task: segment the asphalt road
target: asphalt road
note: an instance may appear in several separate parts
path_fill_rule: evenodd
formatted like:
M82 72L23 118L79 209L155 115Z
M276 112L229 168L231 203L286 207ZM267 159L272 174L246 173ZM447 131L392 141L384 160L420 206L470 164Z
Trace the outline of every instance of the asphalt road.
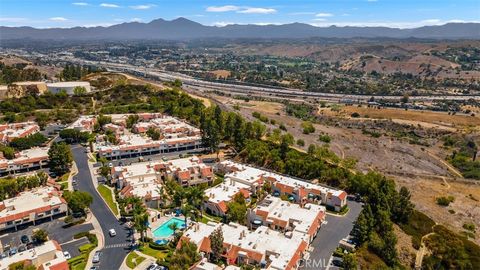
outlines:
M100 262L98 265L101 270L119 269L124 259L129 251L129 229L114 216L106 204L97 192L94 187L88 165L88 157L84 147L77 145L73 145L72 147L73 156L78 169L77 180L78 178L77 190L85 191L89 193L93 196L93 202L90 208L91 212L94 214L101 226L105 239L105 245L100 258ZM117 234L115 237L110 237L108 231L113 228Z
M341 217L337 216L327 215L326 220L328 224L323 224L315 239L311 244L314 248L310 254L310 258L303 265L302 269L324 269L328 267L329 261L332 254L339 245L339 241L344 238L347 237L353 228L354 222L360 213L363 205L354 201L347 201L350 209L346 216Z

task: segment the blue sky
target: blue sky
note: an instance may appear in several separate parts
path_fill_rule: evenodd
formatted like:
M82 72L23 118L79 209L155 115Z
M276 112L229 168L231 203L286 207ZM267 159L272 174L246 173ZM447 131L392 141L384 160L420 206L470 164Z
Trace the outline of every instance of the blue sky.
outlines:
M172 19L183 17L208 25L245 24L277 24L299 22L320 26L336 25L341 26L347 25L366 26L383 26L407 28L429 25L443 24L449 22L480 21L480 0L260 0L252 1L248 0L226 1L199 0L73 0L0 0L0 25L7 26L30 26L42 28L55 27L90 26L106 26L130 21L148 22L157 18Z

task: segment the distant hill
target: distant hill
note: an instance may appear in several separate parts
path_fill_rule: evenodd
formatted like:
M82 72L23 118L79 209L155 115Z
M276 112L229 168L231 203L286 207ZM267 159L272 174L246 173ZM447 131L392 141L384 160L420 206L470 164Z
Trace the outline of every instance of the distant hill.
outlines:
M158 40L185 40L207 38L308 38L315 37L338 38L352 38L356 37L373 38L379 37L394 38L410 38L455 39L480 39L480 23L452 23L436 26L427 26L409 29L403 29L383 27L355 27L351 26L341 27L334 26L326 27L317 27L302 23L295 23L279 25L228 25L223 27L211 26L206 26L184 18L179 18L171 21L160 19L154 20L148 23L131 22L105 27L82 27L38 29L30 27L0 27L0 40L21 39L84 40L106 39L116 40L120 39L125 40L145 39Z

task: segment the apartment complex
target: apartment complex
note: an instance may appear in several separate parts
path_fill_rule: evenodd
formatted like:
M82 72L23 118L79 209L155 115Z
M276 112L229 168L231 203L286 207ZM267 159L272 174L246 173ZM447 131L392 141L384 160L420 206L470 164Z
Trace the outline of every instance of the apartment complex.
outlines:
M16 230L20 226L36 225L37 222L47 220L53 220L53 218L65 215L68 209L66 201L62 198L60 193L54 187L41 187L28 191L22 192L15 197L0 202L0 231L10 229Z
M112 123L104 128L114 131L117 137L117 143L113 144L99 138L95 146L96 151L99 156L111 159L127 158L145 155L202 149L202 143L200 130L184 122L173 117L164 115L157 113L146 113L142 114L137 114L138 122L132 126L133 134L125 128L127 120L130 114L119 114L109 115L112 119ZM150 129L157 131L160 135L159 139L153 140L144 134Z
M82 132L92 132L95 124L96 122L96 118L93 116L80 116L77 120L72 123L69 127L70 128L78 130Z
M46 242L41 245L25 251L17 253L14 255L0 260L0 270L8 270L11 264L24 261L25 265L29 265L33 266L37 269L42 270L68 270L69 266L60 246L55 240L51 240Z
M258 204L256 208L248 210L247 219L250 227L255 228L261 226L265 226L275 230L290 234L294 232L306 235L309 243L314 239L322 224L325 220L326 210L323 206L308 203L302 207L300 205L291 203L274 196L268 195L263 201Z
M249 186L252 193L254 193L260 189L264 183L269 183L272 188L273 195L278 196L286 196L290 201L295 202L301 205L308 203L324 204L328 207L338 211L347 204L347 192L318 184L314 184L303 180L253 167L231 161L224 161L219 164L218 169L225 174L225 181L233 181L244 184Z
M120 191L120 195L124 197L135 196L142 198L146 204L152 207L158 207L158 201L161 195L159 191L164 181L168 179L176 180L180 185L185 186L197 185L202 183L211 184L214 179L213 169L209 166L205 164L196 156L185 158L166 161L157 161L136 163L126 166L117 166L112 168L112 181Z
M0 143L8 143L12 141L13 139L26 137L40 131L40 127L34 122L29 121L29 122L14 123L6 124L0 124Z
M5 175L31 171L43 168L48 166L48 162L49 158L48 153L49 147L37 147L29 149L16 153L15 158L10 160L0 157L0 176L5 176Z
M204 203L205 209L208 213L219 216L226 216L228 208L228 203L232 201L237 194L242 194L247 200L251 194L250 190L250 186L245 184L231 180L231 179L220 184L205 190L205 194L207 198Z
M130 197L134 196L142 199L145 204L150 207L158 207L160 198L161 197L160 190L162 186L162 179L160 173L155 168L154 164L150 162L143 162L139 163L135 163L127 166L117 166L112 168L112 181L120 191L119 195L122 198Z
M299 264L306 254L309 246L309 242L306 235L295 231L288 233L273 230L265 226L260 226L253 231L251 231L245 226L236 223L224 224L209 222L208 224L196 223L185 232L179 242L179 246L184 241L190 241L196 244L200 252L203 252L208 257L212 250L211 245L210 236L215 230L220 229L223 233L225 252L223 255L229 265L256 265L263 269L297 269Z

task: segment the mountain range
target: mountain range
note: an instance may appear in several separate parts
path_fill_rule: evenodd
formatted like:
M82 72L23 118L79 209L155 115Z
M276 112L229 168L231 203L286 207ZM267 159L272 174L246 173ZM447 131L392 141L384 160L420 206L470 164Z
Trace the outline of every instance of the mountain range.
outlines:
M480 39L480 23L451 23L435 26L426 26L408 29L381 27L357 27L351 26L339 27L335 26L323 27L318 27L302 23L296 23L277 25L244 25L234 24L221 27L215 26L208 26L183 18L179 18L170 21L159 19L147 23L131 22L104 27L84 27L39 29L30 27L0 27L0 40L22 39L65 40L136 40L140 39L161 40L184 40L214 38L267 38L271 39L278 38L310 38L314 37L337 38L352 38L356 37L371 38L383 37L388 38L415 38L438 39Z

